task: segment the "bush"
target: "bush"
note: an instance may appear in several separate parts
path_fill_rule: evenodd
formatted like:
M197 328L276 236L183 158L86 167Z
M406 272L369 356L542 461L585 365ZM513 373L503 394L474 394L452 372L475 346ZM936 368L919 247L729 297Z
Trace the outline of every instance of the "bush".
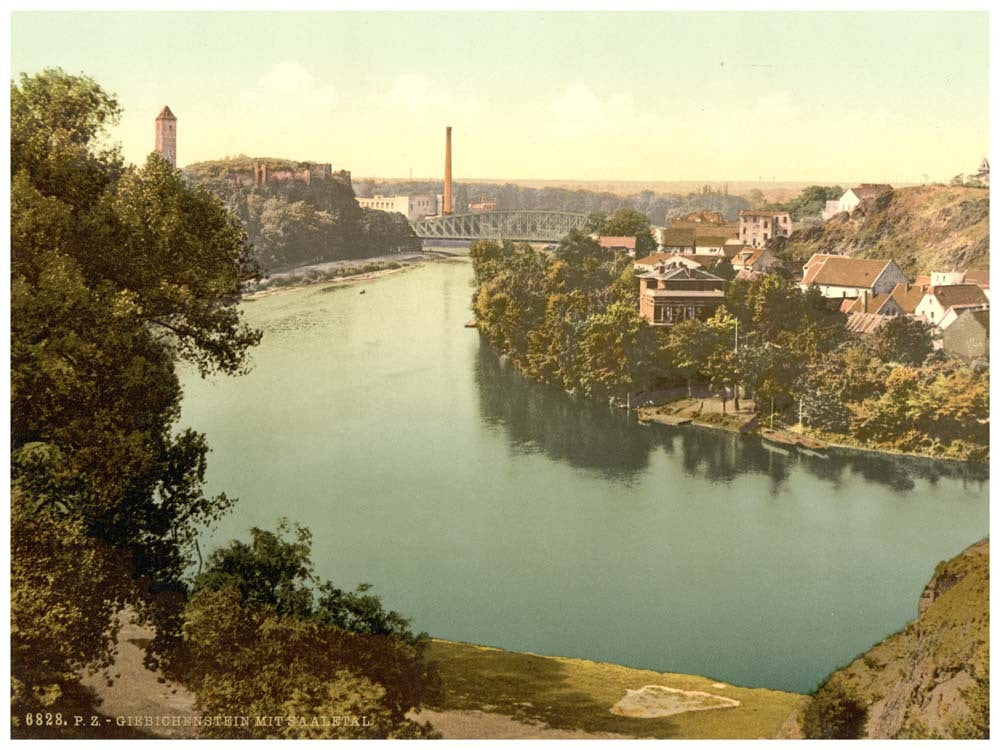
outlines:
M807 739L856 739L861 737L867 721L867 708L859 695L840 678L835 676L823 684L816 692L803 713L802 729Z

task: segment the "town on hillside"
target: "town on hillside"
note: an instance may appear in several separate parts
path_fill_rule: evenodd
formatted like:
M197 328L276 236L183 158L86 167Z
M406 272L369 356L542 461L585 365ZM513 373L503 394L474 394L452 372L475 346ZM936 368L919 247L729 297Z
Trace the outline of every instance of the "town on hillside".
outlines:
M719 212L698 212L672 221L670 226L650 228L657 247L654 253L634 259L634 268L640 280L639 307L641 315L653 326L669 326L688 319L708 319L725 300L725 290L730 278L751 281L773 272L797 280L803 291L815 286L832 308L845 313L848 333L865 337L895 317L904 316L926 323L932 328L935 348L968 360L989 359L989 271L970 268L931 268L911 279L889 258L856 258L843 254L815 253L802 265L781 259L769 248L769 240L792 235L792 216L785 210L742 210L737 222L727 222ZM863 184L846 190L838 200L828 201L822 217L827 221L840 214L852 215L865 201L873 201L894 189L888 184ZM635 256L636 237L596 237L602 247ZM984 160L978 176L988 185L988 161Z

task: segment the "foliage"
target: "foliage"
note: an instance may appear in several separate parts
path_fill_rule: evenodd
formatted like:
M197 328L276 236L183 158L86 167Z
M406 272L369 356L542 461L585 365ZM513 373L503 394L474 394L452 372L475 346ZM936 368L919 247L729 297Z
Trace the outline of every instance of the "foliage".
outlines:
M151 653L159 653L177 634L177 617L184 590L182 575L193 554L197 531L225 511L230 501L224 496L206 497L202 490L208 448L202 435L177 426L181 393L173 364L179 355L204 373L244 371L249 350L261 335L241 322L237 304L242 285L256 276L245 236L234 217L208 193L191 187L159 157L153 155L142 167L125 167L117 150L101 146L104 129L115 121L120 107L91 79L48 69L34 76L23 75L11 91L11 469L13 483L31 502L34 514L68 530L68 549L76 549L81 560L93 559L97 581L108 577L100 569L115 555L137 583L127 599L143 616L155 618L159 637ZM113 632L105 607L95 604L88 620L68 613L63 623L83 643L75 653L99 658ZM15 529L14 549L23 552L53 548L43 526L25 523ZM80 560L51 568L47 562L36 594L43 603L61 595L60 577ZM40 655L18 660L14 672L31 663L54 670L50 682L65 680L65 667ZM50 678L14 673L27 690ZM24 643L35 649L43 640L25 624ZM109 587L109 601L120 603L124 595ZM55 549L52 560L67 560L69 553Z
M649 218L632 207L622 207L604 221L600 228L600 234L604 236L629 237L636 237L636 257L640 258L648 255L656 250L656 242L651 235Z
M659 348L657 337L650 327L637 315L633 305L621 300L610 305L605 312L595 314L589 317L582 332L576 363L576 370L581 374L580 381L583 392L592 396L606 396L618 394L621 390L632 391L645 384L648 374L656 371Z
M856 739L862 737L867 719L867 709L861 697L839 677L834 677L823 684L817 691L807 705L802 714L802 729L807 739Z
M246 156L231 159L195 164L184 171L195 184L203 187L224 202L238 216L246 231L257 261L270 272L320 262L351 258L360 258L402 251L420 250L420 242L403 214L360 208L349 182L334 178L303 183L292 180L261 185L245 184L238 179L252 171L252 161ZM267 159L270 168L297 168L299 163Z
M889 445L898 450L927 452L946 456L982 458L988 445L989 388L987 371L975 371L960 365L931 365L918 368L903 365L893 368L886 379L884 391L863 401L856 409L852 427L853 434L861 440Z
M657 336L637 313L638 288L629 258L609 253L582 232L574 231L562 239L552 255L535 251L529 246L480 241L470 249L477 286L473 304L480 333L501 353L509 356L528 377L593 396L625 397L626 393L651 384L659 374L662 364Z
M839 199L845 191L839 186L825 186L813 185L804 188L797 197L783 204L777 204L775 208L787 211L791 214L794 221L800 221L804 219L818 217L825 208L826 201Z
M870 345L874 356L883 361L918 366L922 364L934 349L931 334L932 327L928 324L905 316L897 316L876 329L870 337Z
M31 712L64 710L78 691L78 673L85 668L107 668L113 660L115 640L115 616L124 603L134 598L133 584L127 564L114 549L88 535L82 522L69 519L38 505L35 499L15 487L11 494L11 714L14 734L24 733L23 717Z
M194 584L195 593L184 612L185 659L174 666L196 693L200 709L207 714L262 716L366 716L371 726L318 726L310 722L289 726L209 727L210 737L355 737L426 736L431 728L406 720L406 713L436 696L440 688L436 674L423 658L428 642L426 634L414 635L399 613L384 610L378 597L366 593L367 585L349 593L314 579L311 558L311 534L282 520L276 533L254 528L249 545L238 541L212 553Z

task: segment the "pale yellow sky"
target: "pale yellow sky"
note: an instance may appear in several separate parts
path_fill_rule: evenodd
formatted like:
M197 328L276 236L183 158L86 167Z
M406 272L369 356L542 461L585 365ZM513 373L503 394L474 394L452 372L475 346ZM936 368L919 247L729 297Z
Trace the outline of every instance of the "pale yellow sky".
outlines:
M167 103L179 118L179 164L239 153L328 161L359 176L440 176L444 125L454 126L455 177L615 180L856 180L914 182L973 171L988 149L988 16L984 13L662 13L462 13L171 13L15 13L12 22L13 74L54 66L91 75L116 94L127 111L115 132L129 160L139 161L152 149L155 114Z

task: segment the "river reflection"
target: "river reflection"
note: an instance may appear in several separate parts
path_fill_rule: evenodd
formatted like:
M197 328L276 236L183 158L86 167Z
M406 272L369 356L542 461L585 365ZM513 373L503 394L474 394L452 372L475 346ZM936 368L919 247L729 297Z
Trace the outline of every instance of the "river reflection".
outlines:
M570 395L554 387L536 384L521 376L507 358L497 356L484 341L476 352L475 373L481 417L485 423L502 431L513 453L538 453L627 486L635 485L649 468L651 454L658 450L677 457L686 475L716 482L731 482L749 473L763 474L771 480L771 492L777 492L796 467L839 490L847 474L903 493L915 489L917 479L935 484L942 478L954 479L979 489L988 481L988 466L843 450L814 455L767 444L757 437L698 427L638 423L635 416L619 408Z
M182 371L185 425L204 431L211 447L206 490L239 497L239 503L201 542L203 551L248 536L251 526L270 528L281 515L312 529L316 575L346 587L368 581L385 602L435 637L710 676L750 685L810 691L825 674L913 618L919 594L938 562L957 553L989 531L985 473L952 464L859 454L818 457L767 447L758 439L693 427L640 426L628 413L528 382L492 353L468 321L471 268L467 262L435 264L327 293L322 286L266 297L244 306L248 321L266 332L248 376L201 379L194 370Z

